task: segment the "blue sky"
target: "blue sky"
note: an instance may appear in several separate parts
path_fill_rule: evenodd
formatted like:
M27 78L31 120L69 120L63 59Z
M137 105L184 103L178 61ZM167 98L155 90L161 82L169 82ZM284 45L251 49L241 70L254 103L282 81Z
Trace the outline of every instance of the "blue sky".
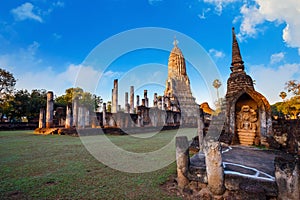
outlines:
M294 0L259 0L151 0L52 0L1 0L0 5L0 67L11 71L18 80L16 85L17 89L45 89L54 91L58 95L64 94L65 89L75 86L81 76L83 82L93 83L96 88L93 92L103 97L105 101L110 100L110 96L114 78L119 78L121 83L119 95L121 103L124 96L123 92L131 85L136 85L136 93L141 95L144 88L149 89L149 96L151 101L154 90L162 94L167 76L166 71L169 52L172 48L175 35L185 57L206 59L205 55L198 51L193 51L192 46L188 46L184 36L189 37L203 47L203 51L210 57L218 71L223 85L222 92L226 87L226 81L230 73L231 53L231 26L235 27L247 73L256 81L256 89L267 97L271 104L280 100L278 93L284 89L284 82L293 79L300 80L300 0ZM110 55L128 45L137 45L138 41L124 39L126 43L114 44L101 51L97 51L97 47L106 41L111 42L113 37L126 31L145 27L161 28L174 31L174 33L142 37L145 41L156 43L158 39L164 45L165 49L143 48L120 55L111 63L107 66L101 66L104 54ZM210 78L219 77L203 77L193 67L193 63L188 63L188 73L191 82L193 93L199 104L207 100L210 104L216 98L215 91L211 88ZM93 53L98 52L96 64L90 61ZM200 70L207 68L209 64L199 62Z

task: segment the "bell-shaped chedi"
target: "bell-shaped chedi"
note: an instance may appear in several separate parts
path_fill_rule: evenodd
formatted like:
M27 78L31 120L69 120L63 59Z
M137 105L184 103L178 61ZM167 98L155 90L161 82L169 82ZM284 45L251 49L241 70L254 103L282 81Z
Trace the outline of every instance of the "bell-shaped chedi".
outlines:
M254 89L253 80L244 70L245 69L240 50L234 30L232 27L232 35L233 39L232 44L232 61L230 69L232 71L228 80L227 81L226 106L226 130L232 137L232 144L239 144L248 145L257 144L255 145L265 144L267 136L272 135L272 127L271 110L270 105L265 97Z
M188 125L195 126L197 123L197 118L199 115L199 106L196 104L195 99L192 94L190 86L190 82L186 70L186 66L185 59L181 51L178 46L178 42L175 38L174 43L174 46L170 54L168 62L168 77L166 83L166 88L164 93L164 97L166 105L166 110L177 111L181 113L181 125Z

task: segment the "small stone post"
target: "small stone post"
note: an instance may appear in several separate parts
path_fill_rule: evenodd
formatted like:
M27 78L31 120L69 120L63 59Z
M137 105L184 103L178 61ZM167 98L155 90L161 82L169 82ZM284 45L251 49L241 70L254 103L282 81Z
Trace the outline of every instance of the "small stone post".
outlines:
M130 113L130 105L128 103L128 92L125 92L125 113Z
M65 128L71 128L71 109L69 105L67 105L66 110L66 115Z
M176 154L177 172L177 178L178 186L181 190L185 188L189 183L189 181L187 177L189 165L189 145L188 140L186 136L178 136L180 137L176 137Z
M73 101L73 126L76 126L77 128L78 124L78 98L75 98Z
M199 128L197 128L199 143L199 151L202 152L203 152L204 146L203 148L204 132L204 114L202 109L200 109L200 114L198 118L197 116L197 127Z
M299 161L298 159L294 159L294 160L276 157L275 160L275 177L276 183L278 187L278 200L287 200L285 199L294 200L299 200L300 198L300 184L299 165Z
M145 99L142 99L142 103L141 106L145 106Z
M143 106L148 107L149 107L149 103L147 95L147 90L144 90L144 95L145 105Z
M45 128L45 109L44 108L40 108L39 121L39 128Z
M85 110L84 112L84 107L79 107L78 110L78 126L76 127L80 128L84 128L85 124L85 121L84 123L85 119L84 114Z
M158 102L157 97L157 93L154 93L154 97L153 104L154 107L158 107L158 104L157 106Z
M138 113L138 107L140 104L140 98L138 94L136 97L136 113Z
M107 126L106 119L106 103L103 103L102 115L103 117L103 127L106 127Z
M112 100L112 106L111 110L112 108L111 112L113 113L117 113L118 111L118 79L115 79L114 82L113 94L111 95L113 95L112 98L113 102Z
M134 112L134 86L130 86L130 113L133 114Z
M89 127L90 125L90 113L88 109L86 108L83 110L85 111L84 115L85 119L85 127Z
M158 103L157 101L158 109L162 110L162 97L160 98L158 98Z
M219 142L217 141L209 140L205 140L205 148L204 146L205 159L207 175L208 182L208 186L211 192L216 195L220 195L224 193L225 192L224 181L224 170L222 164L221 146Z
M50 90L47 94L47 106L46 110L47 108L46 113L46 128L51 128L53 125L53 109L54 105L53 98L53 92L51 91Z

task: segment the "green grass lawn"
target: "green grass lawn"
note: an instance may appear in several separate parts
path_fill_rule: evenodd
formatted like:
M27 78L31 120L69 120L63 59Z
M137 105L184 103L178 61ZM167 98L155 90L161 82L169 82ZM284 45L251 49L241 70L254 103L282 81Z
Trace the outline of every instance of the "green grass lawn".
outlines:
M82 143L79 137L52 135L45 136L41 135L35 135L30 131L4 131L0 133L0 199L108 199L176 199L176 196L170 196L161 189L159 185L166 181L170 175L176 173L176 166L175 162L164 168L153 172L143 173L127 173L118 171L104 165L92 156ZM127 136L109 136L109 140L128 151L137 152L153 151L168 143L169 139L175 135L173 131L164 131L148 139L143 139ZM187 129L188 132L195 132L195 129Z

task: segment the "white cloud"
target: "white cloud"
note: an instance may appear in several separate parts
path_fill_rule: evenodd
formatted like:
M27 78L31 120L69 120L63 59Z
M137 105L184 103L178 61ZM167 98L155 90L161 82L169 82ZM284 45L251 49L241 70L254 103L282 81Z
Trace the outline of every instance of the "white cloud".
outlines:
M27 47L28 54L29 52L31 55L35 55L37 51L40 46L41 45L37 42L35 41Z
M225 56L225 54L221 51L219 51L215 49L210 49L209 52L210 55L218 59L219 58L224 58Z
M27 2L16 8L11 10L11 12L16 20L21 21L29 19L37 21L41 23L43 22L43 18L34 12L35 8L34 5L29 2Z
M206 14L212 9L209 8L205 8L207 9L202 9L202 13L197 16L201 19L206 19Z
M62 38L62 35L61 35L57 33L54 33L52 34L55 39L58 40Z
M291 64L286 64L282 65L277 68L273 68L267 67L264 65L254 66L250 66L249 69L249 73L251 76L256 82L256 90L260 92L267 98L271 105L272 104L279 101L280 101L279 93L284 90L285 84L288 80L299 80L300 78L300 73L299 75L300 68L300 64L298 63L295 63Z
M148 0L148 2L150 5L154 5L163 1L164 0Z
M271 55L270 59L270 63L273 64L278 63L282 61L284 59L285 55L283 52L279 52L281 53L278 53Z
M16 84L16 89L25 89L29 90L36 89L44 89L53 91L56 95L60 95L64 94L65 90L71 87L80 87L89 92L94 93L96 88L100 73L100 72L94 69L90 66L86 66L80 65L70 64L65 71L58 73L53 70L53 67L48 67L40 71L32 72L34 71L29 71L22 74L16 74L17 83Z
M262 23L264 20L264 19L258 8L254 5L249 7L246 4L241 7L240 11L242 15L242 22L240 28L240 32L237 36L241 39L246 36L250 37L254 37L257 35L257 31L258 31L257 25Z
M211 4L215 6L215 12L219 15L221 15L224 7L231 3L237 2L240 0L204 0L205 3L207 3Z
M258 25L262 25L265 21L272 22L278 24L282 24L282 23L286 24L286 25L282 32L282 37L286 44L291 47L297 48L300 56L300 22L299 18L300 14L300 0L286 0L283 4L282 0L255 0L256 5L249 6L248 4L244 4L240 10L242 15L242 21L240 29L241 30L240 35L242 37L255 37L257 33L258 29Z
M63 8L65 5L65 3L61 1L58 1L51 4L55 7L59 7Z

